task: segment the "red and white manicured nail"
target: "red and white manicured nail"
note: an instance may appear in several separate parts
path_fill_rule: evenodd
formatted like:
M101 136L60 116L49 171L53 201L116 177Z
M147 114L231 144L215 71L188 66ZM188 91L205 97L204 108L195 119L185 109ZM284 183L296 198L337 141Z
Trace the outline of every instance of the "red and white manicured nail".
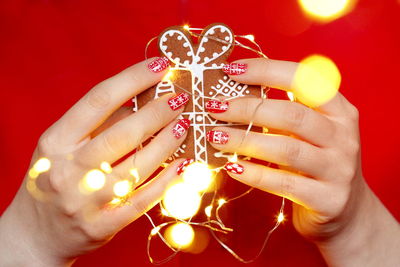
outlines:
M242 174L244 171L244 167L241 165L237 163L229 162L228 162L224 165L224 169L229 172L236 174Z
M157 73L158 73L164 70L170 65L169 62L168 58L164 57L160 57L156 59L148 64L148 67L152 72Z
M186 159L178 166L177 170L177 174L179 175L185 171L186 167L190 165L190 164L194 162L194 159Z
M218 100L210 100L208 101L207 101L205 106L207 111L213 113L222 113L228 110L229 106L229 102L222 102Z
M208 131L206 135L207 141L208 141L215 144L225 144L228 142L229 138L229 134L223 131L216 131L210 130L212 131Z
M190 120L186 119L182 119L177 122L172 131L173 131L173 135L178 139L184 135L189 128L190 126Z
M181 93L176 96L168 100L168 103L171 109L175 111L176 110L185 105L189 100L189 95L186 93Z
M247 71L248 65L244 63L230 63L232 64L227 64L223 66L223 70L226 74L231 75L239 75L244 73Z

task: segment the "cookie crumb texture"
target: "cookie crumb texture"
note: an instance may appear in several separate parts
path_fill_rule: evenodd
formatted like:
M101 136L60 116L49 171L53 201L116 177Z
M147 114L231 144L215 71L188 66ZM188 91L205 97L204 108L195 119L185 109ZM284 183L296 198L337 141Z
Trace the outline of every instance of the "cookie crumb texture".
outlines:
M207 142L207 132L216 126L228 126L232 125L212 118L208 114L206 105L209 100L215 98L233 98L251 95L261 97L262 89L258 86L251 86L238 83L232 80L223 72L223 68L227 63L228 58L234 47L235 39L232 30L224 24L211 24L204 29L198 38L192 37L190 33L181 26L175 26L167 28L159 35L158 42L161 57L165 57L170 61L172 74L169 79L161 82L133 99L134 105L136 109L144 106L147 102L169 92L179 94L185 92L190 93L188 102L180 118L190 120L190 126L187 137L184 143L169 160L178 157L192 158L198 161L204 162L214 166L223 166L227 159L215 157L214 153L218 152ZM238 128L247 128L244 126L234 126Z

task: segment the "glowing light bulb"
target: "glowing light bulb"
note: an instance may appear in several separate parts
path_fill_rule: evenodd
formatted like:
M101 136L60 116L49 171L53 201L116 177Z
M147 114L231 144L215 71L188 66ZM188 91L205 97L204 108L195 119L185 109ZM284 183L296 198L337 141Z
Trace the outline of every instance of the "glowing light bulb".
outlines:
M164 76L162 80L165 81L170 81L173 76L173 71L171 70L169 70L165 76Z
M218 200L218 205L221 206L225 204L226 202L226 200L222 198Z
M82 185L84 189L90 192L96 191L99 190L104 187L106 179L105 174L101 171L97 169L93 169L88 172L84 177L81 182Z
M280 223L284 221L284 216L282 212L280 212L277 218L277 221Z
M158 234L159 230L160 232L161 227L159 226L155 227L151 230L151 235L153 236L157 234Z
M238 161L238 157L235 151L234 155L233 155L229 157L228 156L228 161L234 163L236 163Z
M330 21L338 18L349 12L355 4L355 0L299 0L299 3L302 9L310 16L320 21Z
M103 161L100 165L100 169L104 172L108 174L110 174L112 172L112 168L110 164L109 163L104 161L104 163Z
M135 179L135 183L138 183L140 180L138 170L137 168L134 168L129 170L130 176L131 174L134 178Z
M337 67L333 61L326 57L319 55L312 55L301 61L298 67L293 80L292 87L296 89L295 96L303 103L311 107L317 107L323 105L335 96L339 89L341 81L341 75Z
M190 26L186 24L186 25L183 26L184 29L188 31L190 30Z
M114 184L113 190L115 195L119 197L123 197L127 195L130 191L131 192L132 187L132 183L128 180L121 180L123 181L118 181L118 182Z
M168 216L180 219L186 219L191 217L196 214L200 206L201 198L197 190L190 186L184 183L178 183L168 188L165 194L163 201L163 205L168 214Z
M197 191L202 192L200 191L205 191L212 183L214 174L207 164L199 162L194 162L186 167L183 173L183 182L191 186Z
M293 92L288 91L287 94L287 95L289 99L289 100L293 102L295 99Z
M211 217L211 212L213 207L211 206L213 205L210 205L205 208L205 214L208 216L206 217Z
M46 172L50 169L51 165L51 163L49 159L44 157L42 158L40 158L33 166L34 171L40 174L41 173Z
M255 41L255 39L254 35L250 35L252 34L248 35L245 35L244 37L249 40L253 42Z
M117 205L121 203L121 199L119 198L114 198L108 203L112 205Z
M188 224L186 223L180 222L170 226L166 231L165 234L166 238L171 245L176 248L185 248L187 247L193 242L195 233L194 232L193 228Z

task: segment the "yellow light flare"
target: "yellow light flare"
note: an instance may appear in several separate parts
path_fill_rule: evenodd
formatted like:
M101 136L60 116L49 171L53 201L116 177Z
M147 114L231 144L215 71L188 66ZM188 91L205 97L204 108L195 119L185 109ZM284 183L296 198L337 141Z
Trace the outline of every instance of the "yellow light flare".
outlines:
M174 74L172 70L169 70L166 75L161 79L164 81L170 81L173 76L173 74Z
M293 92L288 91L287 94L288 97L290 101L293 101L291 102L295 101L295 98Z
M168 188L165 194L163 201L163 206L167 212L169 217L173 217L179 219L186 219L191 217L196 214L200 206L201 200L200 194L193 187L188 185L184 183L178 183Z
M313 108L323 105L332 99L338 91L341 83L341 75L337 67L333 61L326 57L321 55L311 55L301 61L296 71L292 86L295 90L295 97L304 104Z
M161 227L159 226L155 227L151 230L151 235L153 236L157 234L158 234L159 230L160 232Z
M33 168L31 168L28 173L29 177L32 179L36 179L39 175L41 173L39 173Z
M228 161L234 163L236 163L238 161L238 157L236 153L236 151L233 155L228 157Z
M205 208L205 214L208 216L206 217L211 217L212 207L213 209L212 205L210 205Z
M187 166L184 171L182 176L184 183L185 183L193 187L196 191L201 192L206 190L209 188L213 181L214 173L209 167L207 164L199 162L195 162Z
M91 192L97 191L103 188L105 184L106 178L105 174L100 170L98 169L93 169L88 172L84 177L81 182L82 187L83 187L86 191Z
M190 26L186 24L186 25L183 26L184 29L188 31L190 30Z
M137 168L134 168L129 170L130 175L132 175L133 176L135 180L134 179L135 184L139 182L140 180L140 179L139 175L138 170Z
M132 182L131 182L128 180L123 180L115 183L113 189L114 194L118 197L123 197L127 195L127 194L131 192L132 188Z
M250 35L245 35L244 37L252 42L256 41L255 40L255 39L254 35L248 34Z
M306 14L316 20L323 22L328 22L336 19L350 12L355 5L356 0L299 0L299 4Z
M189 246L193 242L195 234L193 228L187 223L179 222L172 225L166 229L165 236L170 245L171 245L176 248L185 248Z
M119 198L114 198L108 203L112 205L117 205L121 203L122 200Z
M51 163L49 159L44 157L42 158L40 158L33 166L34 171L40 174L41 173L46 172L50 169L51 165Z
M218 205L220 206L224 205L227 201L225 199L221 198L218 200Z
M285 218L284 217L283 213L279 213L278 218L277 216L277 221L280 223L284 221Z
M112 168L110 164L107 162L103 161L100 165L100 169L104 172L108 174L110 174L112 172Z

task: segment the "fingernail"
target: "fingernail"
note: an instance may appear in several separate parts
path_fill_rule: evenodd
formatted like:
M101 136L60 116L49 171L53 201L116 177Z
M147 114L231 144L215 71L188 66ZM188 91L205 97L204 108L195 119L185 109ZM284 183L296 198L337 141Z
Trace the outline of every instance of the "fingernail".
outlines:
M184 161L178 166L177 170L177 174L180 175L182 173L183 173L187 166L194 162L194 159L185 159L185 161Z
M186 93L180 93L180 94L168 100L168 103L172 110L174 110L174 111L178 109L182 106L186 104L189 100L189 95Z
M231 75L240 75L246 72L248 67L248 65L244 63L230 63L232 64L227 64L223 66L223 70L226 74Z
M228 142L229 138L229 134L223 131L216 131L210 130L212 131L208 131L206 135L207 141L208 141L215 144L225 144Z
M190 120L186 119L180 119L176 124L173 129L173 135L178 139L183 136L190 126Z
M157 73L158 73L166 69L170 64L169 65L169 60L165 57L160 57L156 59L148 64L148 67L152 72Z
M218 100L209 100L206 104L205 106L207 111L213 113L222 113L228 110L229 104L229 102L222 102Z
M242 174L244 171L244 167L241 165L240 164L231 162L227 162L224 166L224 169L229 172L231 173L238 174Z

